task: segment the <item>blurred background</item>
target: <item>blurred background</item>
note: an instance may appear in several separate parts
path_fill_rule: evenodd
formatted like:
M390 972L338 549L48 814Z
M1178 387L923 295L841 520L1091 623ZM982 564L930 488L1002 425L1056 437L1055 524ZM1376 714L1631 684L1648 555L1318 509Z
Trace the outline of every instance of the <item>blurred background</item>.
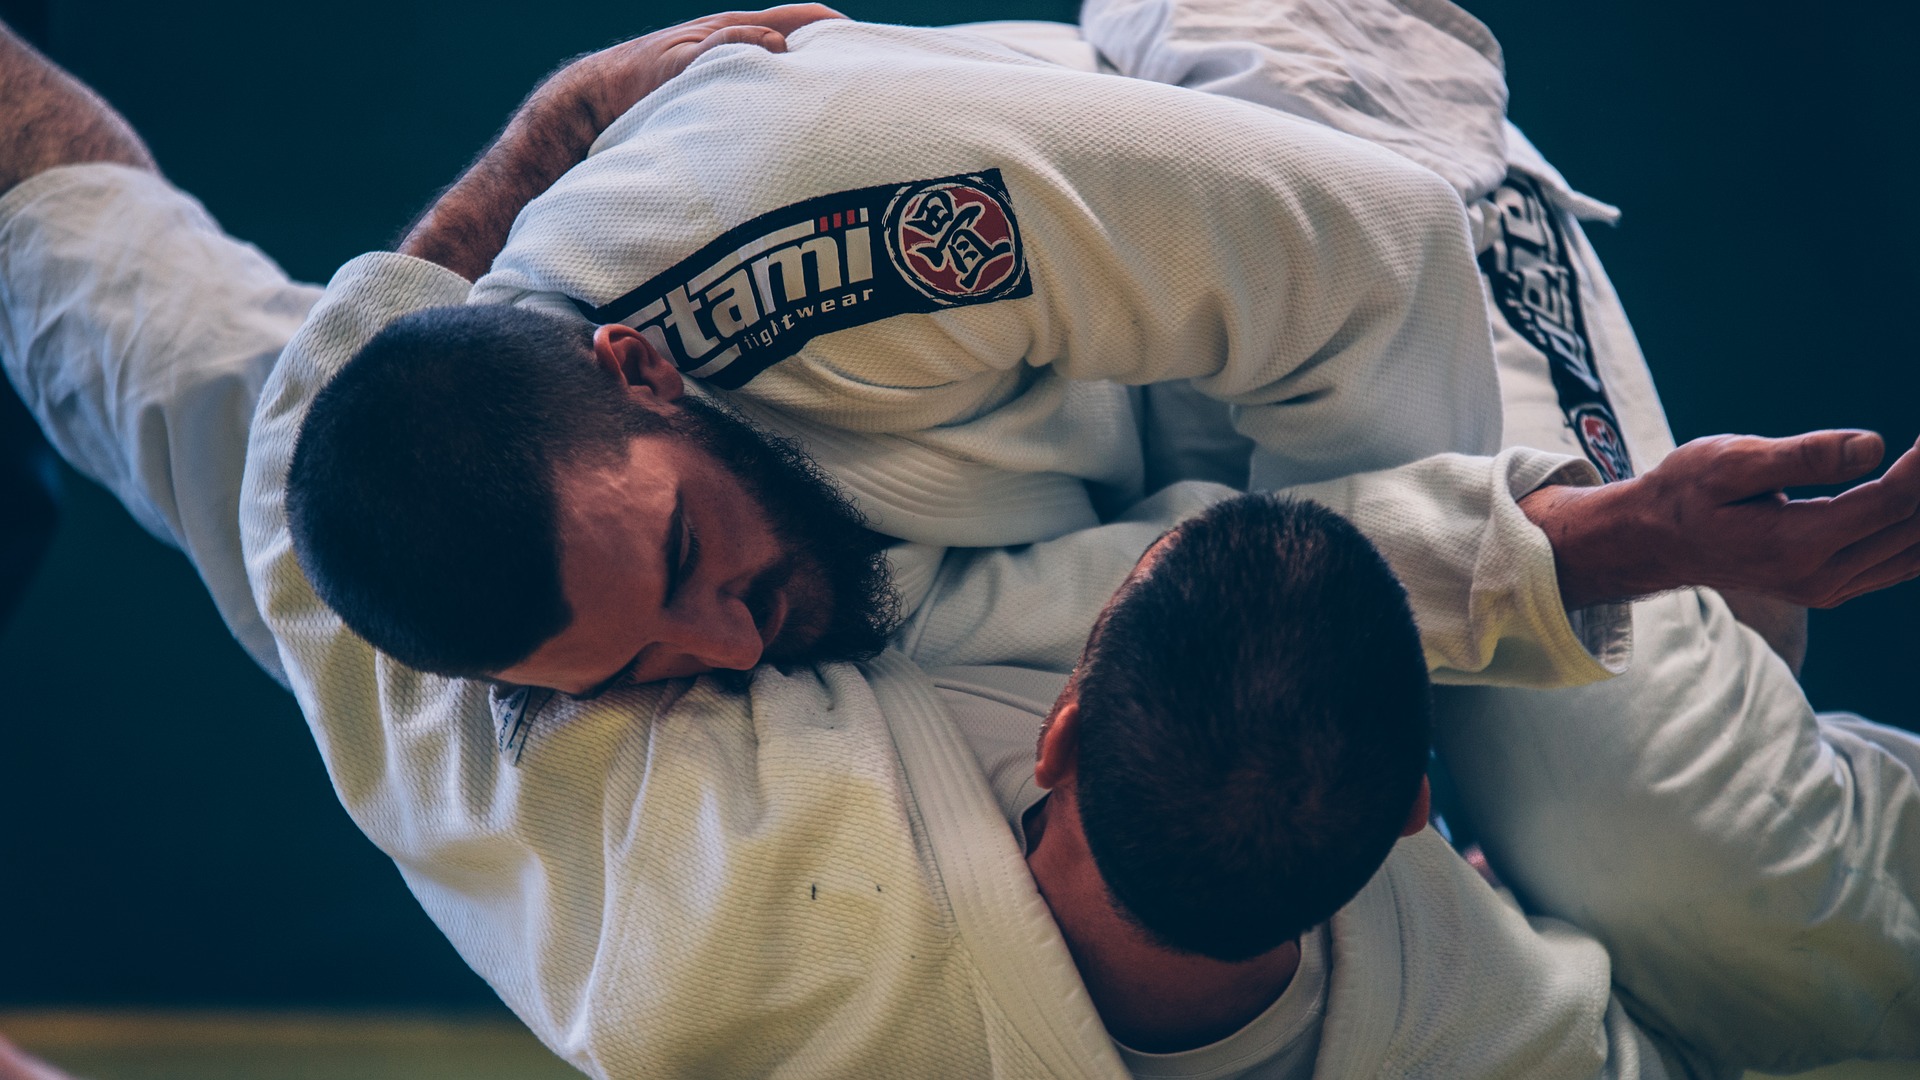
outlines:
M0 1007L17 1019L51 1009L158 1008L325 1010L502 1018L504 1010L419 911L390 863L359 836L335 801L297 708L230 640L185 559L146 536L107 495L34 452L11 403L0 399L0 447L17 466L0 481L0 604L20 593L0 636ZM1468 0L1506 46L1514 118L1577 188L1625 209L1622 225L1592 235L1641 337L1679 438L1725 431L1785 434L1827 425L1874 428L1898 451L1920 433L1911 314L1916 283L1911 121L1918 8L1902 4L1836 20L1646 0L1575 6ZM708 11L698 3L493 4L439 0L341 0L313 7L223 0L161 5L121 0L0 0L0 14L130 117L169 177L300 278L321 281L353 254L388 245L413 214L473 156L529 87L561 58ZM1815 704L1909 727L1919 720L1908 685L1920 645L1918 584L1815 615L1805 681ZM845 0L853 17L912 23L1075 16L1070 0Z

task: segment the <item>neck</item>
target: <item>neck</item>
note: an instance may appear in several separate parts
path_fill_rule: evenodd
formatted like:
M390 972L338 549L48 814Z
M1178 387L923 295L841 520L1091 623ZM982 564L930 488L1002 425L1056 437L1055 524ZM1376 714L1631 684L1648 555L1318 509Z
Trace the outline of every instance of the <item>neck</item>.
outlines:
M1034 808L1028 821L1029 867L1064 937L1095 1006L1111 1036L1130 1047L1148 1053L1171 1053L1207 1045L1234 1033L1269 1007L1289 985L1301 959L1297 940L1243 962L1228 962L1166 949L1116 911L1087 848L1073 811L1057 793Z

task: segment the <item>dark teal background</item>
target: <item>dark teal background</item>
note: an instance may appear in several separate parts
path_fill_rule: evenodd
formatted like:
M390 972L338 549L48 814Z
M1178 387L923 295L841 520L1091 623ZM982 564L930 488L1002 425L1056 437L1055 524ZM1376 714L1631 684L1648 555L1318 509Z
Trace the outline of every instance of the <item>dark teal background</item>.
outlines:
M0 1004L154 1003L475 1005L493 1000L419 912L389 862L360 837L337 806L295 706L232 645L184 560L143 535L107 496L76 480L52 553L0 644ZM1900 445L1915 438L1914 248L1912 8L1842 23L1644 0L1580 6L1485 0L1469 4L1507 44L1514 116L1578 188L1626 208L1624 225L1594 236L1637 327L1681 438L1731 429L1777 434L1834 424L1878 428ZM383 245L478 149L534 80L564 56L703 12L698 4L511 4L349 0L319 6L59 0L4 5L144 132L167 174L299 277L323 281L347 257ZM1817 615L1806 681L1816 704L1910 725L1917 585ZM846 3L852 15L914 23L1014 17L1071 19L1074 4Z

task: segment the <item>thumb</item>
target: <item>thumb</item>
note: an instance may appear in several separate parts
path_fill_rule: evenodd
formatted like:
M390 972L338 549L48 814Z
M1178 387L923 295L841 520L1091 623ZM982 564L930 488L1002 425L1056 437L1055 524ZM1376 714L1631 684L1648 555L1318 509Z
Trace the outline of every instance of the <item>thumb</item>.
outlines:
M1789 487L1840 483L1857 478L1873 468L1883 457L1884 445L1880 435L1864 430L1836 429L1780 438L1750 436L1722 437L1705 465L1702 487L1724 501L1737 501Z

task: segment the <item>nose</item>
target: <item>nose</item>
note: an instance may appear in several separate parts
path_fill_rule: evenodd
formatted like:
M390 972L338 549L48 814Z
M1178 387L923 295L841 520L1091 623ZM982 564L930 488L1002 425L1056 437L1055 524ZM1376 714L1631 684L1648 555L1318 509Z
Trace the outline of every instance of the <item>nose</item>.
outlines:
M708 669L749 670L760 661L765 644L751 610L741 597L719 592L707 610L687 620L678 645L685 654Z

